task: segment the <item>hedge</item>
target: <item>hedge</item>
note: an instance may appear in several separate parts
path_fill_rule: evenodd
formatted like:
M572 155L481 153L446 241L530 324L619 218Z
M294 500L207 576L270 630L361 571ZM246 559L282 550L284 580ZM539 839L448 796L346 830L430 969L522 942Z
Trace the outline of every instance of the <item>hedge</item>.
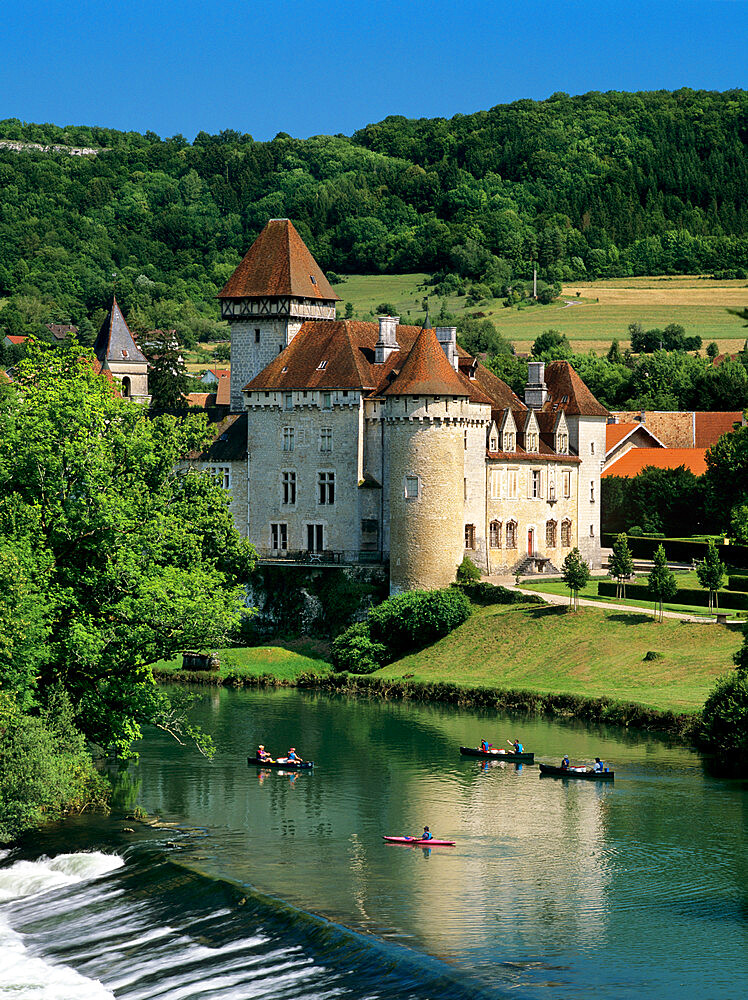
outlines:
M730 575L728 578L728 587L730 590L741 591L748 591L748 577L744 576L736 576Z
M463 592L473 604L481 606L524 604L530 603L545 604L545 600L537 595L530 595L511 590L502 586L491 584L485 581L475 583L465 584L455 584L451 586Z
M628 535L628 544L633 556L640 559L652 559L658 546L663 545L669 561L689 563L694 559L700 562L704 559L707 549L707 543L667 539L638 537ZM720 558L725 564L740 568L748 568L748 546L740 545L722 545L716 546ZM602 543L604 547L612 548L617 537L616 533L602 533Z
M666 603L708 607L709 594L706 590L691 588L679 588L671 599ZM748 610L748 594L719 591L718 599L719 609ZM652 601L653 599L646 584L626 584L626 599L634 599ZM617 586L616 582L598 581L598 596L616 596Z

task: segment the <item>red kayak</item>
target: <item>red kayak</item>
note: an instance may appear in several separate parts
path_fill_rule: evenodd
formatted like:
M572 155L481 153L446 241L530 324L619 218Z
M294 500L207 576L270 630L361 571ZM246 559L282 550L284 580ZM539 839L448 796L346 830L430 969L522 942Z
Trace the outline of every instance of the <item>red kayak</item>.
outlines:
M383 836L383 840L390 843L431 847L432 846L455 846L456 842L436 839L427 840L403 836L398 837L388 836Z

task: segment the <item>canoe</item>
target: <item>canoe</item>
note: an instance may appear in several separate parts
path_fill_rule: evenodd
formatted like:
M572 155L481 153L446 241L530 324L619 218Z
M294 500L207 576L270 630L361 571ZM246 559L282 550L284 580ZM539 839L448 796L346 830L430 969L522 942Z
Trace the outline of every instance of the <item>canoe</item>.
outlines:
M314 768L314 762L310 761L295 762L278 761L268 762L251 756L247 758L248 764L263 768L277 768L287 770L302 770Z
M545 775L549 776L596 781L614 781L614 772L610 770L602 772L579 771L572 768L566 769L556 766L539 763L541 777Z
M502 752L495 750L486 752L478 748L466 747L460 746L460 753L463 755L472 756L485 759L505 761L515 763L521 763L534 764L534 752L524 752L518 754L512 751Z
M436 839L426 840L407 837L403 837L383 836L383 840L390 843L402 844L406 845L430 847L435 846L455 846L456 842Z

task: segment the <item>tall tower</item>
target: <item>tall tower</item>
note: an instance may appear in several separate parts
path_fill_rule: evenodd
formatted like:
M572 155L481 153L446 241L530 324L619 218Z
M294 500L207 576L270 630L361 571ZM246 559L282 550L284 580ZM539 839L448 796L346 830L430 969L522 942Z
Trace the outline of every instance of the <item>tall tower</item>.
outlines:
M337 295L289 219L270 219L234 273L219 294L222 318L229 321L231 332L231 410L243 410L242 389L289 344L305 320L335 320Z
M126 322L115 297L113 297L112 307L101 328L94 346L94 352L103 370L108 370L116 378L122 381L122 393L124 397L149 405L151 398L148 392L148 362L138 347Z
M464 433L471 394L447 359L431 326L422 330L398 375L384 391L385 403L384 417L389 461L390 589L393 594L408 589L431 589L444 587L453 581L464 551Z

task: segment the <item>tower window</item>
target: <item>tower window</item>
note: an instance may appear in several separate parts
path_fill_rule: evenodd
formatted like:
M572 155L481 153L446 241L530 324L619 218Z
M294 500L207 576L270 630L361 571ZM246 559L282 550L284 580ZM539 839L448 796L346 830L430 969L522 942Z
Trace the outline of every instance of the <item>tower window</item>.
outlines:
M590 483L590 502L593 503L595 502L595 483L593 479Z
M271 523L271 549L278 551L285 551L288 547L288 527L286 523Z
M321 452L332 452L332 427L324 427L320 429L319 450Z
M294 451L295 443L295 428L287 426L283 428L283 451L290 452Z
M405 499L417 499L419 496L420 481L418 476L405 476Z
M332 409L332 394L329 392L323 392L322 395L322 409Z
M465 548L473 550L476 548L475 541L476 537L474 524L465 524Z
M594 440L590 442L590 454L593 455L595 454L595 444Z
M284 505L288 504L292 505L296 503L296 473L292 471L286 471L282 473L282 502Z
M293 393L285 393L284 396L284 406L285 410L293 410Z
M260 328L255 328L254 333L255 343L258 344L260 343Z

